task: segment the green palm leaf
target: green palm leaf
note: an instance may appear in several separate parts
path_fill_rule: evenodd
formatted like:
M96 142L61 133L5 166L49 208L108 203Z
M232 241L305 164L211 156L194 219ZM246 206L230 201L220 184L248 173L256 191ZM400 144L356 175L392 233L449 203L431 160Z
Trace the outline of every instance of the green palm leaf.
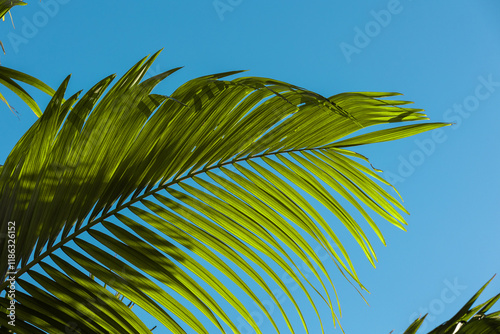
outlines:
M334 304L338 302L331 275L316 250L323 249L345 278L364 290L339 233L341 224L360 246L370 262L375 263L376 256L362 222L354 219L357 211L383 242L383 236L375 221L377 215L404 230L405 222L399 211L406 212L399 202L380 185L387 183L374 172L354 159L368 160L346 147L398 139L446 125L442 123L421 123L386 129L351 137L353 133L368 126L427 119L420 109L405 108L406 101L380 100L397 93L344 93L327 98L299 87L271 79L248 77L227 80L223 78L240 72L230 72L201 77L185 83L170 96L151 93L154 86L179 69L174 69L140 82L158 54L135 65L105 93L114 77L104 78L81 97L76 94L64 101L68 78L61 85L39 119L17 144L0 170L0 213L3 232L9 221L16 221L16 279L22 290L17 297L19 333L64 333L66 324L73 324L83 332L151 333L125 305L124 298L148 312L173 333L183 333L189 328L200 333L208 333L200 315L221 330L238 331L228 311L233 308L260 334L259 328L238 293L255 302L277 330L284 330L263 304L253 287L257 286L275 302L290 332L295 330L292 319L273 292L272 285L279 286L295 308L306 333L310 333L302 306L277 273L284 272L300 287L324 326L316 305L318 299L328 305L333 321L337 323ZM0 258L3 283L9 270L7 243L2 243ZM308 199L310 195L332 213L337 219L323 217ZM84 300L99 300L99 305L76 306ZM0 301L3 312L10 301L4 296ZM303 271L304 266L310 269L314 279ZM237 293L227 287L228 282L237 287ZM1 317L0 324L7 326L6 317ZM225 300L226 309L218 300Z
M494 296L485 302L473 307L473 305L487 286L491 282L492 278L482 287L474 295L452 318L429 332L427 334L489 334L500 333L500 311L494 312L487 314L487 313L500 299L500 293ZM416 334L419 328L422 324L426 316L424 316L414 321L404 333L405 334Z

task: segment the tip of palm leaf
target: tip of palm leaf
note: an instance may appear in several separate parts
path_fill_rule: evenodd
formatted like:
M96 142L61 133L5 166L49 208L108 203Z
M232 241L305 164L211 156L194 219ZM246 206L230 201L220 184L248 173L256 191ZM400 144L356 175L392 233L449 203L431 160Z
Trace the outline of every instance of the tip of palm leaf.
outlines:
M249 70L237 70L235 71L231 71L218 73L201 77L198 79L213 78L220 79L225 77L241 73L248 71Z
M495 278L497 274L495 273L486 283L484 286L485 287Z
M450 126L452 125L456 125L456 123L449 123L441 122L437 122L433 124L440 125L440 127Z
M404 94L397 92L373 92L366 91L362 92L352 92L356 94L361 94L369 96L374 98L378 98L394 96L403 96Z
M401 195L393 185L391 185L391 186L399 197L404 204L404 200L402 196ZM405 213L409 214L409 212L405 210L404 209Z
M367 158L367 161L370 165L372 169L376 172L383 173L383 170L377 168L373 166L373 165Z
M161 48L161 49L157 51L153 54L151 58L155 59L153 58L155 58L162 52L164 48ZM148 57L150 56L149 54Z

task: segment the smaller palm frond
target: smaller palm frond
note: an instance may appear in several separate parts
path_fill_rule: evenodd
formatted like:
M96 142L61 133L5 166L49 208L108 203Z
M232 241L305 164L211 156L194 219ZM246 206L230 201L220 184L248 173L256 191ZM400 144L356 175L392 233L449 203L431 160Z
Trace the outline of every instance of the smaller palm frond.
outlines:
M474 295L453 317L429 332L427 334L491 334L500 333L500 311L487 313L497 302L500 298L500 293L494 296L485 302L473 307L474 304L484 290L494 277L493 277L477 292ZM404 333L405 334L417 334L418 330L424 321L427 315L425 315L414 321Z
M33 98L28 94L26 90L19 85L16 81L29 85L42 91L50 96L53 96L55 92L51 87L39 80L29 75L6 67L0 66L0 84L9 89L25 102L32 111L39 117L43 114L40 108ZM12 108L2 94L0 94L0 99L12 110Z
M5 22L5 16L8 12L10 15L10 9L17 5L24 5L28 4L22 1L14 0L0 0L0 19ZM4 54L6 53L5 50L4 46L1 40L0 41L0 46ZM1 99L6 103L7 103L3 98ZM11 21L12 19L12 14L11 16Z

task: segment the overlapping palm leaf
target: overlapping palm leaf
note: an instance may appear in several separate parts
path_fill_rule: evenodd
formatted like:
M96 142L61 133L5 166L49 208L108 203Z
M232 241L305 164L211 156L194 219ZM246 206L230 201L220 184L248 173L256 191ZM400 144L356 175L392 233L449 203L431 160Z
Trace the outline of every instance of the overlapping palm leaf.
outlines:
M24 83L40 90L52 97L55 92L51 87L36 78L29 75L6 67L0 66L0 84L10 90L23 100L34 113L39 117L41 116L42 112L39 106L31 96L18 82ZM12 108L4 96L0 92L0 100L4 102L12 112Z
M42 113L39 106L26 90L19 85L18 81L27 84L44 92L51 96L56 92L53 89L41 81L29 75L6 67L0 66L0 84L10 90L23 100L34 113L39 117L40 117ZM14 7L20 5L22 6L28 4L24 2L16 0L0 0L0 19L5 20L5 15ZM0 101L4 102L11 111L14 112L13 107L8 102L4 96L0 92ZM5 50L2 42L0 39L0 46L5 55Z
M497 303L500 298L500 293L494 296L483 303L472 307L481 294L491 281L491 278L454 316L444 323L427 333L430 334L491 334L500 333L500 311L488 313L493 306ZM420 327L425 319L426 315L417 319L416 319L404 333L405 334L417 334Z
M278 273L287 273L300 288L316 310L318 295L330 308L332 317L336 322L334 280L316 251L322 248L345 277L363 288L338 231L345 227L372 263L376 261L375 253L362 225L367 225L385 242L374 217L379 216L400 228L404 227L404 208L388 191L391 187L368 164L365 157L347 149L354 146L399 139L440 127L446 124L420 122L427 119L422 110L406 108L407 101L380 99L397 93L343 93L328 98L289 84L265 78L243 77L228 81L223 78L240 72L230 72L197 78L182 85L170 96L151 93L154 86L179 69L174 69L141 82L157 54L136 64L109 90L113 76L105 78L81 97L77 94L63 100L69 78L62 83L41 117L19 141L0 170L0 199L2 231L6 231L7 221L16 221L16 280L22 289L16 295L18 333L64 333L70 323L85 333L151 333L125 304L113 296L111 289L155 317L160 325L176 334L188 329L207 334L203 321L191 311L193 307L222 331L238 331L228 309L234 309L260 334L259 328L239 295L253 301L278 330L277 317L283 317L286 324L282 331L292 331L291 313L286 313L271 290L276 284L289 299L303 323L300 332L309 332L302 308ZM355 132L368 126L419 120L417 124L386 128L355 136ZM277 304L279 312L271 315L254 290L256 285ZM6 244L2 242L0 260L3 279L8 269ZM324 218L309 198L313 198L332 213ZM239 289L236 293L225 286L228 281ZM0 301L4 311L10 300L4 297ZM367 223L354 220L356 212L365 219ZM314 274L311 278L303 272L304 265ZM6 327L6 317L1 317L0 323Z

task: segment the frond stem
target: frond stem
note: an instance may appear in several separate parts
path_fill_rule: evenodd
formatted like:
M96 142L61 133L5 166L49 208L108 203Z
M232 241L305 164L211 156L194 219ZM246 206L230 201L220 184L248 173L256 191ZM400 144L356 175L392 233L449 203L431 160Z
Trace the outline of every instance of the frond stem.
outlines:
M83 227L69 235L56 244L51 247L41 254L35 259L19 270L14 275L16 279L20 276L28 271L48 256L67 243L109 217L117 213L135 203L157 192L177 184L185 180L213 169L217 169L227 165L267 156L274 156L280 154L284 154L292 152L298 152L307 150L310 151L325 148L323 147L319 147L315 148L311 148L295 149L283 151L266 153L231 160L208 167L205 167L198 171L191 172L184 176L174 180L164 185L151 190L141 195L136 198L125 203L88 223ZM8 285L8 281L6 281L0 285L0 291L3 291Z

